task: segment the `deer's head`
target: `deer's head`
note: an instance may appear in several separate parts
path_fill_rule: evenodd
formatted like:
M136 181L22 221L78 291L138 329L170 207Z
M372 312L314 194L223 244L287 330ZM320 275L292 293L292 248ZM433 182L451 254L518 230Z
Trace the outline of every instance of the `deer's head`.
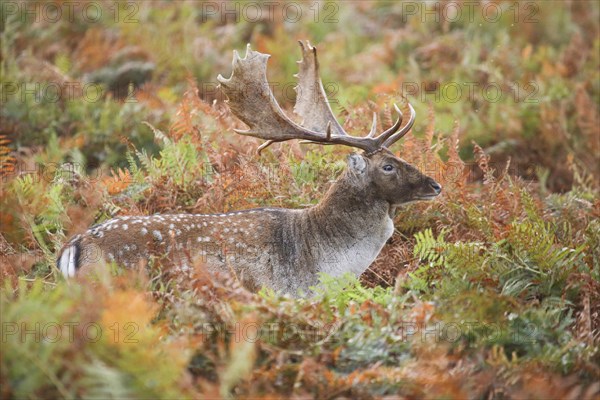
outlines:
M248 44L246 55L242 60L234 50L232 77L227 79L219 74L218 79L224 92L227 96L230 108L235 115L249 126L249 130L235 130L239 134L251 136L267 140L258 148L259 152L273 143L295 139L301 139L303 143L330 145L336 144L348 146L363 150L363 154L353 154L348 159L348 171L356 185L362 185L394 206L413 201L432 199L441 192L441 186L431 178L423 174L416 168L393 154L388 148L410 131L415 121L415 111L409 103L408 107L410 112L409 120L403 126L403 114L395 104L394 108L398 115L397 121L385 131L376 136L377 114L373 113L373 122L370 132L364 137L351 136L342 127L334 116L326 96L319 74L319 66L316 48L299 41L303 56L299 63L298 84L296 88L297 96L294 112L304 119L301 124L297 124L288 118L279 106L272 93L266 77L266 66L269 55L253 51Z
M348 157L348 170L354 177L353 181L355 185L364 187L379 198L385 199L390 205L395 206L414 201L434 199L441 191L441 187L436 181L420 172L417 168L398 157L387 149L384 148L372 154L353 154Z

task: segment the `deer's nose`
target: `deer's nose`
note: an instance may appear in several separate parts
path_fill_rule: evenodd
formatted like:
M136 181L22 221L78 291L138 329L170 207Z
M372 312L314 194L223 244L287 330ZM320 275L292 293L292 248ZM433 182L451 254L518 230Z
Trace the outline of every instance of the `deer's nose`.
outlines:
M429 183L430 185L436 193L437 194L439 194L440 193L442 189L441 185L436 182L433 180L432 179Z

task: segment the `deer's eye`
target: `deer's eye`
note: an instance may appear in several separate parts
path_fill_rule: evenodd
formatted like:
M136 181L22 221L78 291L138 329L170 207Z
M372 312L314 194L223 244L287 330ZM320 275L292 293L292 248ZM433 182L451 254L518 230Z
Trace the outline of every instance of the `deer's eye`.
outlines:
M389 172L393 171L394 167L392 165L388 164L386 165L384 165L383 168L384 171Z

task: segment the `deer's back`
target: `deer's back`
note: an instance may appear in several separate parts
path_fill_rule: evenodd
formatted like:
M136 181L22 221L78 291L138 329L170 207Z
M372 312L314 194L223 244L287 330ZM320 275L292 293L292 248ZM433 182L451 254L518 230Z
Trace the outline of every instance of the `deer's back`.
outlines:
M75 236L64 248L57 264L65 276L71 276L79 269L87 270L104 261L113 261L126 267L132 267L148 260L151 256L166 257L172 262L183 268L190 267L202 263L211 271L230 269L250 287L268 285L273 279L285 255L280 248L281 234L292 210L274 209L255 209L223 214L167 214L148 216L128 216L118 217L92 227L83 234Z

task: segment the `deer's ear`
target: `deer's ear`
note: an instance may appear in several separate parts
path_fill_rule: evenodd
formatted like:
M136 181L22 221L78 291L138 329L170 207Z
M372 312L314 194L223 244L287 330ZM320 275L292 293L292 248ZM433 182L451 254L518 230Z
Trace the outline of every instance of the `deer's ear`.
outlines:
M348 168L352 171L357 174L364 174L367 168L367 160L363 156L359 154L353 153L348 156L347 160Z

